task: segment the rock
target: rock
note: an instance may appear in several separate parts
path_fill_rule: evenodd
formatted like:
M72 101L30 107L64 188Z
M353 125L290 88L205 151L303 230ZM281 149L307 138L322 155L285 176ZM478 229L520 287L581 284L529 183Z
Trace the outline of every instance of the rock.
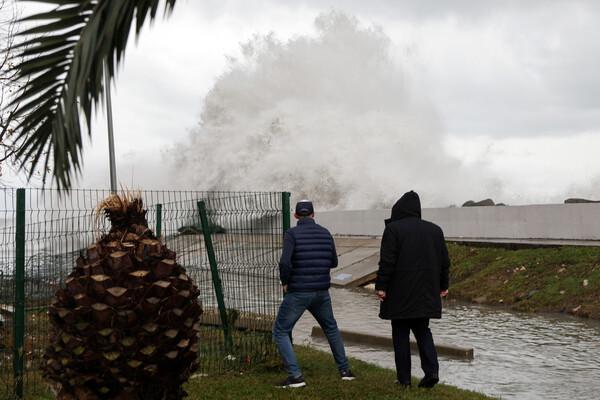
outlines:
M474 298L472 301L478 304L481 304L487 302L487 296L483 295L484 296L479 296Z
M202 228L200 224L196 224L194 225L185 225L178 228L178 232L183 235L191 235L202 234ZM226 233L226 229L223 227L213 222L214 221L209 221L209 229L211 233Z
M569 198L565 200L564 199L564 204L571 204L590 203L600 203L600 201L598 200L592 200L581 198Z
M488 198L477 202L470 200L466 202L461 206L463 207L468 207L487 206L494 206L495 204L493 200Z
M521 266L519 269L519 271L525 271L528 269L524 266Z
M510 281L507 279L502 283L505 285Z
M589 283L588 279L584 279L582 283L583 287L587 287Z
M559 273L561 273L565 271L567 269L563 267L559 269L558 272Z
M503 303L505 301L503 299L499 299L498 301L499 303Z
M585 318L589 318L590 315L589 312L582 308L582 305L579 305L571 310L571 314L575 315L579 317Z
M528 299L532 297L537 293L540 291L535 289L531 291L527 294L527 297Z
M370 283L362 287L365 289L371 291L375 291L375 285L374 283Z
M497 203L496 206L507 206L507 204L503 203Z
M488 198L475 203L475 206L495 206L495 204L493 200Z
M559 293L562 295L566 294L565 293L565 290L561 290Z
M526 294L524 293L526 292L517 292L514 297L514 301L517 302L518 302L524 299Z

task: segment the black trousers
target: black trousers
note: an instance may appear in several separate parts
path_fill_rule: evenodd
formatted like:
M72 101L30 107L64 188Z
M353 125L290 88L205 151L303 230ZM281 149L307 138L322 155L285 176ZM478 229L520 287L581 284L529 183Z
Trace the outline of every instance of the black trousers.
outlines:
M418 319L402 319L392 320L392 331L397 378L400 383L410 383L411 379L411 362L409 337L411 329L415 337L418 345L422 368L426 377L438 377L439 369L438 358L431 331L429 328L429 318L420 318Z

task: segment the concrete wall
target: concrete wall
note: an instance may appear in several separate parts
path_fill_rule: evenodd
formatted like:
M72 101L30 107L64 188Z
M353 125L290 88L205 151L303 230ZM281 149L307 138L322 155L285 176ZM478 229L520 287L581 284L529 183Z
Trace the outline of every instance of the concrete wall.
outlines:
M423 218L434 222L442 227L446 236L452 238L465 238L532 239L596 240L600 240L600 203L588 203L586 204L569 204L547 205L480 207L450 208L429 208L423 210ZM390 210L359 210L355 211L334 211L318 212L316 216L317 222L328 228L333 234L346 235L359 235L380 236L384 228L384 219L389 218Z

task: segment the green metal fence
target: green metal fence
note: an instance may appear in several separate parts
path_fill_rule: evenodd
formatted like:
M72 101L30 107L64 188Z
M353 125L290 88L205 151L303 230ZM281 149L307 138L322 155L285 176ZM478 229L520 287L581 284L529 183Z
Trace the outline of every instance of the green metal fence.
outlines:
M289 228L289 193L170 191L142 191L141 195L148 210L148 224L172 251L176 252L178 262L185 267L200 289L203 308L200 357L201 373L211 374L242 369L250 365L277 359L270 331L281 296L277 266L284 230ZM28 398L48 390L39 372L50 329L47 313L47 308L54 294L70 272L81 249L96 241L101 233L108 230L107 222L96 219L95 208L110 192L106 190L76 190L67 195L59 195L55 190L19 189L0 189L0 398Z

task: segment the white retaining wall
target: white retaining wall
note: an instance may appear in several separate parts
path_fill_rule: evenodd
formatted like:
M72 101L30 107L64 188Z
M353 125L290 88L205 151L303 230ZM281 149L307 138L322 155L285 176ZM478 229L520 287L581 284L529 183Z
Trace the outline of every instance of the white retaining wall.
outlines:
M551 239L574 240L600 240L600 203L586 203L582 204L567 204L545 205L477 207L453 208L423 208L423 218L441 226L448 238L501 239ZM390 210L358 210L354 211L331 211L317 212L315 217L318 223L328 228L333 234L344 235L357 235L380 236L384 228L384 219L389 218Z

